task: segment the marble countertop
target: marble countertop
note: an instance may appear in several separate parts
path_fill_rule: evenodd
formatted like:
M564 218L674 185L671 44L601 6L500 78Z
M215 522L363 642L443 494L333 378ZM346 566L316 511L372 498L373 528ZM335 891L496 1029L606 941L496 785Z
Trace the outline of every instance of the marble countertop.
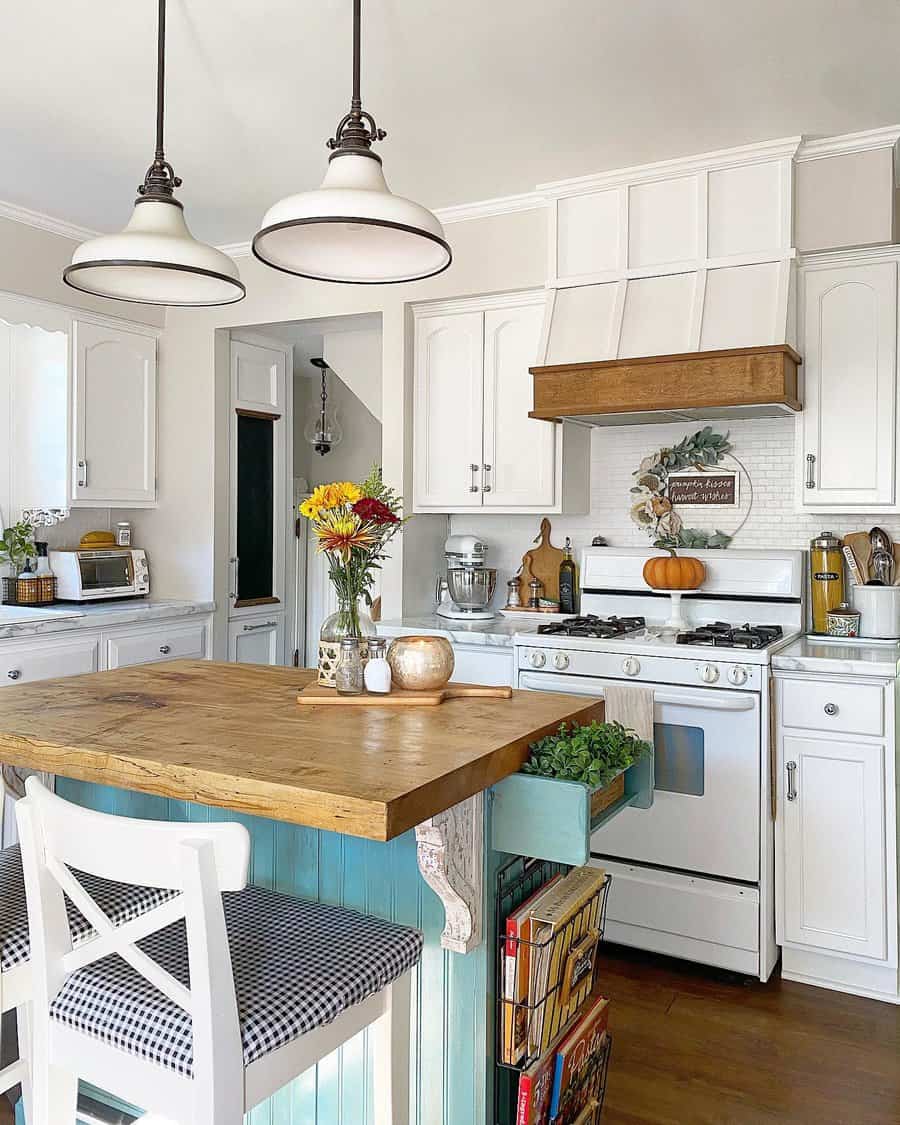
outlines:
M900 658L900 643L868 641L864 638L852 639L827 638L809 635L800 638L771 657L771 665L775 671L820 672L825 674L868 676L887 678L897 675Z
M148 623L157 620L204 615L215 611L214 602L197 602L181 600L153 600L137 599L133 601L105 602L88 605L58 605L42 610L32 611L25 608L0 606L0 639L9 639L77 630L96 630L120 625Z
M429 635L440 635L457 644L481 645L487 647L513 647L515 634L536 634L539 621L523 616L514 617L497 615L494 619L468 622L424 614L377 622L377 631L384 636L396 636L414 632Z

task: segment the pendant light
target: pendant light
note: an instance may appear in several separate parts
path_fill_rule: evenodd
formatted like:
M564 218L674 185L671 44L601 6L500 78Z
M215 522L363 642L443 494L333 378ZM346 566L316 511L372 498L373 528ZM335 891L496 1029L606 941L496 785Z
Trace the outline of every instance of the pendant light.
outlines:
M353 0L353 88L350 112L344 116L326 147L332 150L324 180L320 189L291 196L271 206L251 244L254 255L269 266L298 276L326 281L367 284L407 282L440 273L451 264L452 254L438 218L420 204L390 193L381 166L381 159L370 146L387 135L376 124L374 117L362 108L360 89L360 42L361 0Z
M342 430L333 411L327 407L327 395L326 372L331 369L323 358L311 358L310 363L321 370L321 406L310 419L304 430L304 437L314 448L316 452L323 456L330 452L332 448L340 442L343 436Z
M74 288L101 297L147 304L174 306L205 306L234 303L244 298L245 290L234 262L224 253L193 238L186 224L181 203L173 195L182 182L164 156L165 51L166 0L158 1L157 117L155 157L139 189L131 219L122 232L92 239L77 247L71 263L63 272L63 280Z

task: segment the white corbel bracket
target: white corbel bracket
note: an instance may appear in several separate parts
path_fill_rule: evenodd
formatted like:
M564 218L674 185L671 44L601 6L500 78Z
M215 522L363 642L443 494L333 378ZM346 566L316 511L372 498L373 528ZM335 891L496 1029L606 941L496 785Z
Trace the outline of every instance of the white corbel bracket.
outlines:
M423 877L444 904L446 923L441 935L441 948L464 954L480 945L482 937L483 881L483 793L478 794L416 826L418 866Z

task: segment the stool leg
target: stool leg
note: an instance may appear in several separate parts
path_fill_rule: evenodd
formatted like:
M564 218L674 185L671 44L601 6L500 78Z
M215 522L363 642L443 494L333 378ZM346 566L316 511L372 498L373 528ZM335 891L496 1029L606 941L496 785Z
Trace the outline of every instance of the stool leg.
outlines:
M77 1076L49 1064L43 1051L36 1047L32 1060L32 1103L33 1115L29 1125L76 1125L78 1080Z
M409 1125L409 1084L411 972L408 972L388 986L387 1012L371 1025L369 1034L373 1037L374 1087L374 1125Z

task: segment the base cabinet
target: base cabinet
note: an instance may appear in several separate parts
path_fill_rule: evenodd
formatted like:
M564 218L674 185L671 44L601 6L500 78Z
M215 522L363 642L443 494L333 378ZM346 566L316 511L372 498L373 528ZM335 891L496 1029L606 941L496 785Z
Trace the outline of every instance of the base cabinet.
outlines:
M100 667L100 643L99 634L78 634L69 638L28 638L24 642L11 641L0 646L0 687L98 671Z
M174 622L169 624L162 623L151 628L119 629L113 632L104 632L102 636L106 668L113 669L134 665L181 659L208 659L210 654L208 620L203 619L187 623Z
M284 636L285 632L283 615L274 615L256 619L246 618L229 622L228 631L228 660L236 663L253 664L280 665L284 663Z
M898 1002L898 916L894 682L807 675L777 678L776 936L783 949L782 976ZM846 717L852 713L852 692L876 697L880 712L869 736L848 733Z

